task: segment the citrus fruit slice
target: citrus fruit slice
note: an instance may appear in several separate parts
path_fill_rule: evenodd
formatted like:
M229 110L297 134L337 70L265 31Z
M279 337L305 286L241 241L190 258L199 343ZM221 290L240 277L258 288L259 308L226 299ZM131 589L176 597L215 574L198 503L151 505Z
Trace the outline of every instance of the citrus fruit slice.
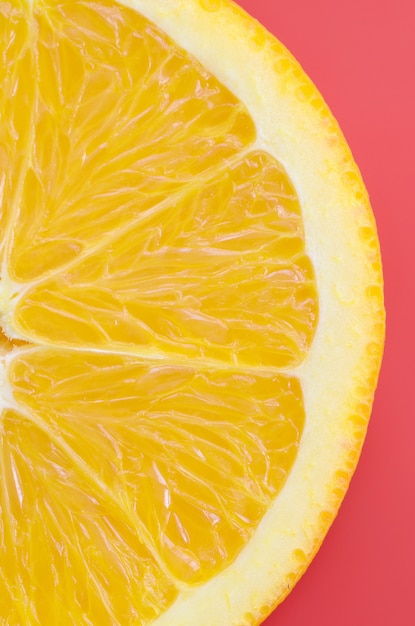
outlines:
M0 623L9 625L204 625L257 624L285 597L313 557L337 511L356 464L366 429L381 359L384 327L381 266L376 230L366 191L342 134L318 92L283 46L229 0L59 0L13 0L1 3L0 246L1 393L0 446Z

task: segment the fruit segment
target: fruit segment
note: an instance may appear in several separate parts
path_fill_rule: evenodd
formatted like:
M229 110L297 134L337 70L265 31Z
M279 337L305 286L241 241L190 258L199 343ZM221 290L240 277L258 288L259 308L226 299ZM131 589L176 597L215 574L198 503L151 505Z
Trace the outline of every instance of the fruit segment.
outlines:
M73 0L59 3L35 2L26 4L26 16L7 5L0 14L0 23L11 41L11 76L6 74L7 146L18 140L18 148L9 147L21 158L5 155L12 164L11 193L8 271L11 279L20 282L30 281L51 270L56 270L91 248L107 245L108 234L141 222L150 211L199 177L209 177L208 172L224 160L231 159L255 139L255 127L244 106L195 60L136 12L112 2L88 3ZM18 47L12 40L16 32L27 39Z
M6 541L0 543L0 560L12 595L17 587L25 600L27 615L37 607L40 622L55 618L66 604L76 610L92 610L109 624L105 611L111 606L115 623L130 623L135 612L145 619L171 602L181 586L207 580L234 559L253 532L270 503L284 484L297 452L304 421L301 392L298 382L290 377L216 370L197 371L183 365L142 361L130 357L55 350L48 348L21 349L7 359L8 405L1 418L1 524Z
M116 624L141 624L153 619L176 599L177 590L151 553L139 538L126 505L116 507L114 502L80 467L81 462L65 443L64 435L51 434L38 416L14 410L5 410L1 416L0 493L0 564L6 595L0 600L0 621L14 626L26 624L61 624L68 626L97 623L109 626ZM9 599L3 604L4 597Z
M296 365L302 360L310 346L317 320L317 297L313 270L305 251L299 204L294 190L282 168L263 152L252 153L241 163L227 168L199 190L192 190L139 224L132 223L128 231L122 225L107 236L107 245L79 259L60 274L41 280L19 298L14 315L15 330L25 339L68 346L87 346L114 351L140 352L143 348L191 357L217 359L234 364L286 367Z

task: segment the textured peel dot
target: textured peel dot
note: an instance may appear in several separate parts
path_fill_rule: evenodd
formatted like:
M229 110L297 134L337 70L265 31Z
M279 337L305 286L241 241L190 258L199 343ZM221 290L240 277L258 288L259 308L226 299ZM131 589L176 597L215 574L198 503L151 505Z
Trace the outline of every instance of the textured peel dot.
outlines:
M364 437L366 431L365 430L365 426L363 424L354 431L354 434L357 439L362 439L360 438ZM356 457L357 457L361 454L357 452Z
M250 45L261 48L265 45L268 36L266 32L262 27L258 25L254 30L251 37L249 41Z
M332 490L332 495L333 501L338 502L340 502L342 499L344 495L344 487L342 486L343 487L339 487Z
M383 332L383 328L382 324L376 324L376 326L375 327L380 337L380 333ZM379 307L381 310L382 304L382 300L379 300ZM382 346L380 349L382 350Z
M336 478L337 483L339 483L341 488L344 490L347 485L349 481L349 473L344 471L345 470L338 470L335 475L335 480Z
M362 241L366 242L371 245L374 249L378 245L376 239L374 235L373 228L371 228L367 226L362 226L359 230L359 237L360 237Z
M382 266L381 262L377 259L371 263L371 266L373 270L374 274L376 274L380 276L382 271ZM377 243L376 246L377 248Z
M345 466L344 464L345 470L349 472L347 473L353 472L353 470L359 457L360 456L353 453L354 452L349 452L345 461ZM355 439L355 441L361 441L362 439L361 435L356 435L356 433L354 433ZM348 486L349 480L344 486L344 490L346 491Z
M282 58L289 58L290 62L293 67L295 62L293 58L289 54L289 53L281 42L277 40L271 38L269 41L269 52L273 55L275 59Z
M301 102L305 103L309 106L313 108L319 115L326 116L326 112L323 100L315 92L313 85L310 83L305 83L297 89L295 94L297 99ZM329 118L327 120L329 123Z
M361 181L360 176L357 171L351 170L348 171L343 173L342 178L343 181L346 186L356 189L360 192L361 188Z
M260 615L264 618L271 614L273 607L269 605L264 605L260 608L259 612L259 616Z
M378 355L379 353L379 346L377 343L373 342L372 342L368 344L366 349L369 355L374 356Z
M355 451L350 451L349 455L349 459L352 466L354 466L359 457L359 453ZM359 430L354 432L354 436L356 439L361 437L361 431Z
M222 0L199 0L200 5L207 11L212 12L218 11L223 5L223 4Z
M366 423L366 419L363 417L361 413L355 413L350 416L350 421L356 426L360 428L365 428Z
M293 552L293 558L300 563L304 563L307 562L307 556L303 550L298 549Z
M279 73L282 74L286 74L291 71L292 66L292 62L289 58L285 57L278 60L274 65L275 70Z
M361 204L365 201L366 197L366 195L364 192L357 188L354 193L354 201L356 205L361 206Z
M364 420L366 415L369 407L368 404L369 403L361 402L356 406L356 411L357 415L360 415L361 419Z
M367 392L366 381L362 381L361 385L358 385L356 389L356 393L358 396L363 398L363 397L367 396ZM365 413L367 414L369 402L368 403L366 406Z
M297 98L301 101L309 101L315 98L315 90L312 84L308 85L304 85L297 89L296 94Z
M354 430L353 434L357 442L358 441L363 441L364 438L366 434L366 430L364 426L361 426ZM358 459L360 455L360 452L358 451L355 456L355 459Z
M324 526L328 526L332 523L333 519L333 513L328 511L322 511L319 516L319 517L321 521Z
M368 384L374 385L375 387L377 379L377 375L376 374L372 374L367 377ZM382 352L383 351L379 350L378 354L375 356L372 355L372 360L381 358Z
M241 626L250 626L255 623L255 619L256 619L255 615L249 612L244 615L243 620L241 623Z
M293 588L298 578L298 574L292 572L286 575L286 581L287 589L289 590Z

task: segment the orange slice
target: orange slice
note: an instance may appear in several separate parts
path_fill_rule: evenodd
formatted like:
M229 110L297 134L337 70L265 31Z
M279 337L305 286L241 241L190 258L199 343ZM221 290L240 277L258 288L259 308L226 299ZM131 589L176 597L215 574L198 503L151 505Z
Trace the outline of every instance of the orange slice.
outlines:
M1 61L0 126L0 360L1 382L0 455L0 623L12 626L53 624L79 626L257 624L286 596L314 555L336 513L357 462L366 429L382 354L384 326L381 265L375 226L367 195L345 140L319 94L284 47L229 0L101 0L14 0L0 4Z

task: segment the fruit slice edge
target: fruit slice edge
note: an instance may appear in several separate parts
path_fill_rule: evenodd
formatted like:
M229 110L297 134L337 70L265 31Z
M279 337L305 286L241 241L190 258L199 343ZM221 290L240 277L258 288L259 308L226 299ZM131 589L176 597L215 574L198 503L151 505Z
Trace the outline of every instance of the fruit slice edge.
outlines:
M322 473L328 467L333 478L330 486L324 486L318 506L329 512L317 520L311 520L307 537L287 544L285 571L291 585L308 558L320 540L323 526L327 524L349 479L364 429L377 371L382 331L381 297L379 289L381 284L377 244L368 206L357 172L334 125L325 137L326 144L319 154L313 142L317 134L321 132L322 117L330 128L331 120L315 93L301 77L299 84L292 75L279 85L288 91L284 100L277 89L282 108L280 122L274 126L274 118L266 123L267 116L252 96L244 95L260 131L259 145L273 153L284 163L300 191L300 199L306 215L306 229L313 261L316 265L319 288L324 306L315 349L300 370L306 398L307 413L313 425L313 432L304 432L308 448L302 448L303 465L290 476L290 485L294 485L312 457L311 450L322 459ZM213 38L213 23L207 16L214 15L216 42L218 23L229 33L239 23L239 43L246 42L247 32L242 30L243 17L234 8L230 22L230 8L224 3L202 3L210 8L219 7L216 13L207 13L197 5L185 3L190 15L196 16L196 23L202 19ZM297 137L300 130L312 154L318 153L318 158L310 173L310 158L301 163L290 147L292 137ZM285 74L299 70L282 49L266 53L268 68L270 62ZM346 381L321 404L321 396L325 397L326 387L316 385L316 372L319 367L332 372L328 383L336 383L344 377ZM256 620L261 614L261 605L265 606L263 614L269 609L272 593L263 586L265 576L256 584L266 592L256 600ZM231 579L237 571L242 579L254 561L247 551L230 572ZM335 433L328 449L320 449L315 438L319 428L331 430ZM294 120L288 127L284 120L284 109L292 100L296 102ZM255 34L253 47L259 49L271 43L259 28ZM352 350L335 344L343 331L356 342ZM308 477L308 488L322 481L319 472L311 466ZM227 61L225 69L233 75L224 78L230 82L234 81L236 55ZM301 491L297 487L298 502L304 503L297 519L307 510L309 500L301 498ZM322 173L326 173L327 187L323 189L313 183ZM159 3L152 18L160 22L159 7L167 13L167 3ZM206 623L218 623L223 607L219 602L217 621L210 612ZM250 597L247 605L233 601L232 611L244 610L252 602ZM295 515L290 517L289 526L280 525L281 534L290 533L289 528L295 522ZM257 534L259 543L267 528L268 518L261 526L264 530ZM346 232L344 242L336 232L340 228ZM186 27L181 30L185 39L192 36ZM340 461L334 469L331 464L331 455ZM173 29L179 24L170 16L168 21ZM265 108L274 107L275 92ZM209 41L204 35L201 39L201 49ZM278 501L279 510L284 510L284 499ZM234 88L243 90L243 86L237 80ZM207 59L206 64L215 65L215 59ZM331 268L328 277L323 270L326 266ZM307 102L307 94L313 97L313 103ZM351 263L344 269L343 258ZM313 221L313 213L317 206L317 218ZM295 502L295 487L290 488ZM352 280L345 276L351 269ZM222 589L223 578L216 584ZM332 320L341 322L337 328ZM339 181L337 170L343 173ZM166 624L173 618L170 612ZM347 207L349 214L342 213ZM332 243L326 246L331 236ZM326 437L321 440L327 445ZM343 458L339 451L344 449Z

